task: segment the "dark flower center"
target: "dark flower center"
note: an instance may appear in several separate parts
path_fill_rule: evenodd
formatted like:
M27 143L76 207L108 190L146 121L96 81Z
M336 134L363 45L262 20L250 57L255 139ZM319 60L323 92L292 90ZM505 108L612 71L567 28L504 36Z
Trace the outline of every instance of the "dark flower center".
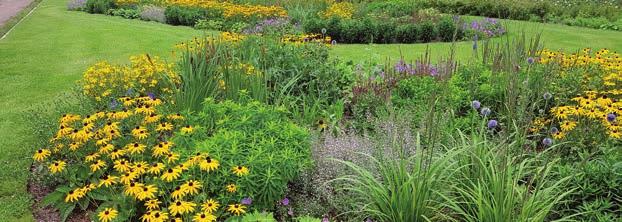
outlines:
M168 172L169 173L173 173L173 170L172 169L168 169L167 173Z
M43 151L44 150L40 149L39 148L38 153L42 153Z
M182 204L182 203L178 201L179 202L176 202L177 207L178 206L181 206Z
M194 185L191 181L188 185L188 186L192 187Z
M105 211L104 213L105 215L109 215L110 212L109 211Z

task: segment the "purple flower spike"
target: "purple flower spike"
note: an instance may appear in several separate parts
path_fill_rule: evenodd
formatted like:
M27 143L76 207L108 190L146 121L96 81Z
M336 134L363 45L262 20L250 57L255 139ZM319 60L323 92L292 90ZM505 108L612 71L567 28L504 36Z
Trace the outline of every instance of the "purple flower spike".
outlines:
M487 124L487 127L490 129L496 128L498 124L498 122L497 121L493 119L494 120L490 120Z
M613 113L609 113L607 116L607 120L610 122L614 122L616 119L617 118L615 114Z
M542 141L543 145L547 146L547 147L552 145L553 141L552 139L547 137L548 138L544 138Z
M243 198L241 201L241 204L246 205L251 205L252 203L252 199L249 197L245 197L247 198Z
M477 110L480 109L481 105L481 102L477 101L479 100L474 100L471 102L471 106L472 108Z
M288 206L290 202L290 201L286 196L285 198L281 200L281 204L285 206Z

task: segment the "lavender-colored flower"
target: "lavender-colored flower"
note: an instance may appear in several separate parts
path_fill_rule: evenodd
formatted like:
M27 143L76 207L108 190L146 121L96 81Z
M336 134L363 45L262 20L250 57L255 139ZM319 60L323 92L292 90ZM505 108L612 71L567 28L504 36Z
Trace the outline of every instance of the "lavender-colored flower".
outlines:
M438 75L438 71L437 68L433 67L431 67L430 70L430 75L434 77Z
M328 217L325 216L323 217L321 222L330 222L328 218Z
M486 107L485 107L481 109L480 114L484 116L487 116L491 114L491 112L490 108Z
M551 133L554 134L559 132L559 129L556 127L552 127L550 130Z
M119 105L116 99L113 98L109 104L109 108L112 109L116 109L118 106Z
M332 46L337 45L337 41L336 40L332 40L331 43L331 45L334 45Z
M477 33L474 37L473 44L473 50L476 50L478 47L477 43L478 41L478 36Z
M547 137L548 138L544 138L542 141L543 145L547 146L547 147L552 145L553 141L552 139Z
M132 96L133 95L135 91L131 88L130 88L126 91L126 95L128 96Z
M533 57L528 57L527 60L528 64L533 64L535 61Z
M548 100L552 98L552 94L548 92L547 92L543 94L543 98L546 100Z
M616 119L617 118L615 114L614 113L610 113L608 114L607 115L607 120L610 122L614 122Z
M149 96L148 97L153 100L155 100L156 99L156 95L154 93L150 92L146 94Z
M480 109L481 105L481 102L477 101L479 100L474 100L471 102L471 106L472 108L477 110Z
M241 201L241 204L246 205L251 205L252 203L252 199L249 197L245 197L247 198L243 198Z
M288 212L287 212L289 216L293 216L294 214L293 209L290 207L289 206Z
M373 220L371 218L367 217L365 221L366 222L373 222Z
M285 206L288 206L290 201L286 196L285 198L281 200L281 204Z
M487 127L490 129L496 128L498 124L497 120L492 119L494 120L489 120L487 124Z

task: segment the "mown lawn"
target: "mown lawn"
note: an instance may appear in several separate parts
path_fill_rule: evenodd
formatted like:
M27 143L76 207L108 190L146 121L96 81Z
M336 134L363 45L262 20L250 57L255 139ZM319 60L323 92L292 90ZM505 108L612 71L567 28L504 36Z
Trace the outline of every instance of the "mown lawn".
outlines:
M176 27L150 22L135 21L101 15L93 15L80 12L70 12L65 10L66 0L44 0L33 13L0 42L0 148L2 152L0 159L0 221L32 221L30 211L31 199L26 190L26 185L32 152L35 148L28 145L33 139L25 126L26 122L19 118L23 111L32 105L49 99L70 88L80 77L83 70L89 65L100 60L127 61L128 56L145 52L164 57L170 57L173 44L186 40L192 36L202 36L202 32L186 27Z
M590 47L595 49L606 48L611 49L618 52L622 52L622 32L616 31L598 30L554 24L546 24L522 21L504 20L501 22L506 26L509 31L508 35L492 40L496 42L506 41L508 36L509 38L520 36L523 32L529 38L541 33L541 41L546 48L557 50L561 49L572 52L586 47ZM340 57L345 60L362 61L372 61L397 60L402 56L407 60L411 60L419 58L424 55L426 48L429 47L432 59L437 59L442 56L447 56L452 43L434 43L430 44L357 44L339 45L333 49L333 55ZM455 54L456 58L463 61L473 57L473 41L468 42L462 42L455 44L456 53Z
M0 149L2 149L0 175L0 217L2 221L31 221L30 206L32 201L26 190L26 183L31 162L31 153L37 148L29 146L29 142L34 140L25 126L28 123L20 118L28 107L50 99L71 88L86 67L99 60L109 60L115 62L127 61L128 56L144 52L169 58L174 44L205 33L185 27L176 27L160 24L100 15L93 15L80 12L70 12L65 10L66 0L44 0L33 14L16 27L8 37L0 41ZM528 35L542 31L545 42L549 48L557 49L562 48L573 50L585 47L599 48L604 47L622 51L622 34L618 32L587 29L557 25L544 25L526 22L508 22L510 32L515 33L522 28ZM446 54L450 44L446 43L407 45L400 44L382 45L338 45L333 51L334 55L347 60L383 60L387 57L394 59L399 58L400 52L408 59L419 57L426 47L430 47L434 57ZM457 43L457 56L462 59L469 58L471 54L472 42Z

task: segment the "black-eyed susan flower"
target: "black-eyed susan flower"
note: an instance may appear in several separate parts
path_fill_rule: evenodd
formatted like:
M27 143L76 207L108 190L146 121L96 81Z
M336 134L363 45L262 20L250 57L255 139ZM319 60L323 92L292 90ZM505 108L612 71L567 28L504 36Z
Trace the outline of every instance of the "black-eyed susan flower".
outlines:
M135 110L136 113L139 114L150 115L154 113L155 113L155 109L152 106L148 105L140 105L142 106L138 106Z
M249 174L249 169L247 167L243 166L233 166L232 169L233 173L238 176L244 176Z
M112 152L109 153L109 157L113 160L114 160L123 156L124 154L125 156L125 150L119 149L113 149Z
M561 131L557 131L559 132L552 133L552 137L555 139L559 140L564 138L565 137L565 133Z
M81 198L84 197L85 194L81 188L77 188L77 189L72 190L68 192L65 198L65 202L73 202L77 201Z
M157 133L158 132L162 132L171 131L173 129L173 125L169 123L165 122L161 122L163 123L158 124L156 128Z
M118 213L118 212L116 209L112 208L105 208L105 209L99 212L98 217L101 222L109 222L113 220L117 217Z
M175 121L176 120L182 120L185 118L179 113L175 113L177 114L172 114L167 116L167 119Z
M124 159L119 159L114 162L114 164L113 168L119 172L121 173L128 172L130 169L130 165L129 161L128 161Z
M126 146L126 150L131 154L138 154L143 153L146 147L145 145L138 143L131 143L127 145Z
M95 172L101 169L106 166L106 162L102 160L97 160L96 162L90 165L91 172Z
M147 185L142 187L142 191L137 194L136 196L138 200L152 199L156 198L156 194L158 190L156 186L154 185Z
M219 202L213 199L208 199L206 202L201 205L202 209L202 211L209 213L213 213L217 211L219 206L220 206Z
M237 190L237 186L234 184L228 184L226 187L227 192L232 193L236 192Z
M572 130L576 127L577 123L575 121L571 121L567 120L568 121L563 121L560 125L560 129L561 127L562 131L567 132Z
M123 106L128 107L133 106L136 102L136 100L135 100L130 97L123 97L118 99L120 100L118 101L122 102Z
M161 116L154 113L150 113L152 114L148 115L144 118L144 122L148 124L150 123L154 123L159 121L161 117Z
M197 205L195 203L186 201L178 200L174 202L168 207L170 213L173 215L178 215L176 214L182 215L188 213L192 213L195 209L193 208Z
M61 137L69 135L74 129L71 127L69 127L64 125L60 125L59 130L57 134L58 137Z
M607 132L610 137L613 138L618 139L622 138L622 131L615 129L613 130L611 130Z
M95 153L85 156L85 162L92 162L96 160L100 157L100 154L98 153Z
M193 180L191 180L181 185L181 190L186 193L193 195L197 194L199 193L199 189L202 187L201 182Z
M141 218L142 222L164 222L169 220L169 215L168 213L156 210L155 210L145 213Z
M238 216L241 214L244 214L246 212L245 209L247 207L241 204L230 204L227 209L227 211Z
M216 160L208 156L204 160L200 162L199 166L201 170L210 172L216 170L219 166L219 162Z
M48 149L39 149L34 153L33 158L34 160L40 162L44 160L51 155L51 151Z
M167 182L173 181L174 180L178 178L179 178L180 174L181 174L181 170L174 169L170 169L170 167L168 170L164 172L161 176L161 179Z
M131 132L132 136L137 137L147 132L147 129L145 127L139 126L137 126L131 130Z
M167 163L173 163L177 161L179 159L180 155L176 153L172 152L169 152L166 157L167 159Z
M320 131L324 131L327 127L328 126L326 122L322 119L321 119L317 121L317 126Z
M173 199L181 199L187 194L184 189L183 191L180 186L178 186L174 188L173 192L171 192L171 197L172 195Z
M63 171L64 171L66 164L67 163L61 160L57 160L57 161L52 162L48 167L51 173L54 174L59 173Z
M187 126L182 127L180 131L181 131L182 134L190 134L194 132L194 127L190 125L185 125Z
M79 142L72 142L71 144L70 142L69 148L71 151L75 151L79 149L81 147L82 147L83 144Z
M144 205L147 209L148 210L155 210L160 209L160 207L161 201L160 201L157 199L151 199L146 201L145 201Z
M135 182L131 182L125 186L124 190L124 194L128 196L135 196L135 197L141 192L142 192L144 185L140 183Z
M147 171L148 173L152 174L157 175L161 173L165 166L163 163L161 163L157 162L152 164Z
M217 217L209 213L204 212L200 212L200 213L195 214L192 221L195 222L212 222L216 221Z
M128 172L130 171L126 172L120 177L120 182L124 184L128 184L130 183L139 177L139 175L135 172Z
M101 146L98 151L98 152L103 154L107 154L114 150L115 148L113 144L107 144L102 146Z
M149 167L148 163L144 161L138 161L140 162L135 162L132 167L132 170L139 174L144 174L146 172Z
M119 177L115 176L108 175L104 175L100 180L98 186L100 187L104 186L105 187L109 187L115 184L116 184L119 179Z
M80 115L67 114L63 114L59 121L62 125L65 125L70 124L81 119Z

